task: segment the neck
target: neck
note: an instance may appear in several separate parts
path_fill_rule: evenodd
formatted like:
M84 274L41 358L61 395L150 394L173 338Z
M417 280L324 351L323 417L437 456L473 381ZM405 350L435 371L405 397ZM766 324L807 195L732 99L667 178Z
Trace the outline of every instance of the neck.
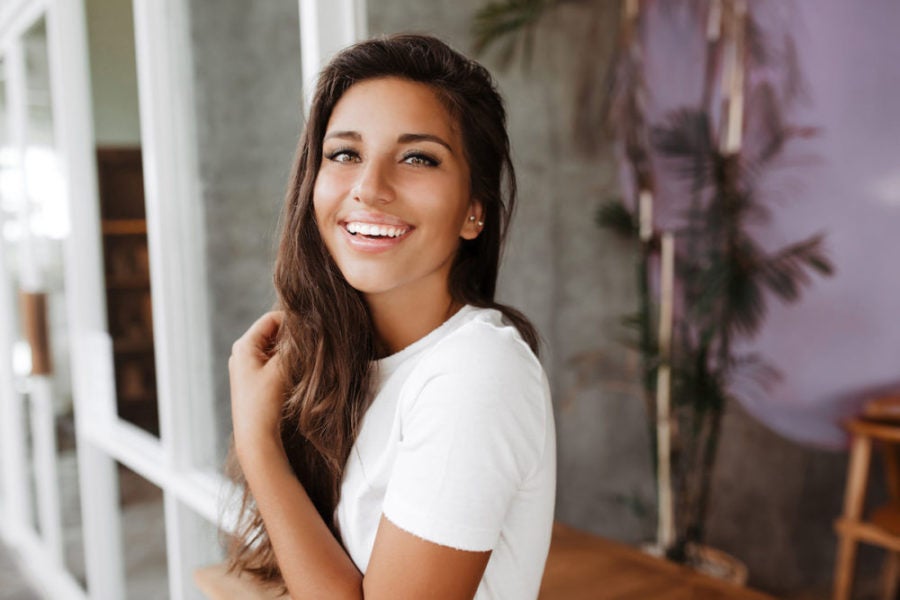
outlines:
M399 298L386 298L382 296L368 296L367 299L378 342L378 356L383 357L398 352L422 338L442 324L463 306L452 300L448 292L445 296L432 302L424 303L419 299L413 297Z

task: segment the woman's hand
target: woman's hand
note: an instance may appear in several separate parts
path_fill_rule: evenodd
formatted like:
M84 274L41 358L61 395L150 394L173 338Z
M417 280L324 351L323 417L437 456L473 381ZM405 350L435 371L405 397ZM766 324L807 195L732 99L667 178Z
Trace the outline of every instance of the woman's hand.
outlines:
M276 336L283 319L283 311L271 311L260 317L232 347L232 352L228 362L230 378L232 416L236 450L240 459L242 451L274 440L281 447L280 428L281 415L286 386L281 367L281 357L275 346Z

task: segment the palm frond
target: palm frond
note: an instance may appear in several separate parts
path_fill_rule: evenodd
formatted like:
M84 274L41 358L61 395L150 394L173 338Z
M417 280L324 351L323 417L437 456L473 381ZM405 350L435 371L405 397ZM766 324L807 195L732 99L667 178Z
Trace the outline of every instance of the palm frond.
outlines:
M710 147L709 122L708 116L705 110L691 107L683 107L672 112L666 116L664 124L653 128L652 133L652 140L656 149L666 156L674 158L692 158L698 154L703 155L708 154Z
M702 344L694 347L681 343L677 354L679 358L673 366L673 396L676 406L688 406L700 416L709 411L721 410L727 400L726 379L722 371L711 366L708 353L708 347Z
M627 333L627 337L622 338L628 347L640 351L645 358L649 360L655 365L658 358L659 350L657 341L654 337L647 338L643 335L646 324L647 315L645 315L640 312L636 312L622 317L619 322L622 327Z
M753 158L754 164L765 165L782 151L789 135L782 115L781 104L772 85L767 82L762 82L752 90L749 100L749 105L752 109L749 114L748 130L753 131L752 143L758 149Z
M730 373L728 385L730 394L750 400L765 396L771 392L773 384L783 380L783 374L777 369L766 361L758 353L752 353L732 358L730 366Z
M721 244L729 232L741 231L748 219L758 220L764 217L767 210L756 195L752 187L746 185L742 188L734 189L736 182L725 181L729 178L743 178L744 165L733 165L727 169L736 169L738 174L721 174L719 165L714 168L716 181L709 196L709 202L697 214L693 225L708 244ZM714 162L719 162L717 155ZM739 243L735 239L733 243Z
M766 312L766 307L762 286L757 275L756 266L760 261L755 258L760 252L750 240L746 238L738 241L735 248L727 252L721 252L713 248L700 258L701 263L684 272L685 294L692 320L722 332L729 337L734 334L752 335L760 326Z
M724 287L723 309L721 313L722 325L727 331L749 336L754 334L759 328L766 314L766 305L762 289L755 275L753 267L746 261L746 257L737 253L728 256L723 262L724 268L721 272L724 276Z
M614 88L614 76L623 59L619 52L615 33L620 20L615 12L618 8L616 2L591 2L590 27L579 52L574 125L575 141L579 150L592 157L602 146L608 135L609 112ZM597 73L606 70L602 76Z
M708 0L687 0L687 2L662 2L658 3L658 7L662 15L668 19L672 19L681 16L686 16L681 13L687 13L687 18L699 20L704 18L707 10Z
M691 183L694 190L702 189L710 181L712 174L712 157L714 153L711 143L710 123L706 110L691 108L682 108L669 114L663 124L652 129L651 138L654 148L662 155L671 160L676 172L682 179Z
M752 13L748 13L746 24L746 39L747 49L750 57L757 67L765 67L781 59L780 53L771 41L768 34L753 16Z
M767 288L782 300L788 302L796 300L799 296L801 286L810 282L809 269L823 275L832 275L835 269L822 248L825 235L820 233L800 242L787 246L766 260L760 266L760 273Z
M798 100L806 100L810 98L809 85L800 67L800 62L798 53L794 39L790 36L786 34L784 42L784 58L783 62L785 73L784 82L784 91L782 97L783 102L788 103Z
M533 28L547 9L557 4L560 0L498 0L485 6L476 12L472 23L473 49L476 54L482 54L490 47L503 40L506 44L503 53L506 57L501 59L505 66L511 60L518 36ZM528 42L526 37L526 48L534 42Z
M620 198L607 200L598 209L595 216L595 221L598 226L611 231L622 237L630 239L635 237L638 231L638 224L633 214L624 204Z

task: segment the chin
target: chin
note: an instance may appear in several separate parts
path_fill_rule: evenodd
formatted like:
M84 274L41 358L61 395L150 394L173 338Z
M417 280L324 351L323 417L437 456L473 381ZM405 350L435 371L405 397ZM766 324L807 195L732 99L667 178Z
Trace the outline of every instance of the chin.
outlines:
M376 294L386 292L396 286L386 284L386 280L384 276L373 273L343 273L345 279L351 287L363 294Z

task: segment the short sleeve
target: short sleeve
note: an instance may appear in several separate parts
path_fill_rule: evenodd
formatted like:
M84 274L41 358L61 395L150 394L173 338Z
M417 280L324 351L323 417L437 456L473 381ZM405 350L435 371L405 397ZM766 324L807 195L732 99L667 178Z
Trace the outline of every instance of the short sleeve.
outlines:
M524 344L509 339L509 343L489 343L475 349L462 344L441 353L441 365L425 379L407 405L401 404L401 437L395 462L386 492L383 509L385 516L397 526L426 540L464 550L481 551L493 549L498 541L505 517L515 496L540 459L544 444L546 411L546 382L539 364Z

